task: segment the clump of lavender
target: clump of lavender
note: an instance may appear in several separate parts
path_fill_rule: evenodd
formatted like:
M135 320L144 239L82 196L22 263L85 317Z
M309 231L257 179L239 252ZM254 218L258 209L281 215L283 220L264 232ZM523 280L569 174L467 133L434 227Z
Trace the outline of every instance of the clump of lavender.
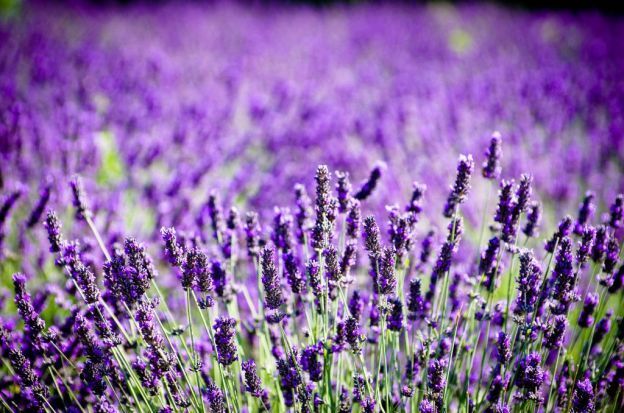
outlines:
M237 208L228 205L225 216L214 192L198 215L210 220L213 236L205 236L203 222L159 217L157 229L145 243L119 235L112 223L106 224L110 257L103 262L89 237L98 237L94 222L80 228L66 226L81 242L63 240L59 217L50 211L41 229L56 257L56 266L48 270L43 258L21 261L25 271L64 272L70 277L61 289L34 277L28 281L20 272L13 276L16 311L6 305L0 323L0 355L6 362L0 372L16 379L20 391L6 385L0 401L27 411L58 410L74 399L96 412L123 408L200 411L204 403L210 411L292 409L308 412L351 411L465 411L506 412L525 409L593 411L618 404L623 374L621 320L614 304L624 282L624 266L620 264L621 234L610 224L593 229L588 218L564 218L543 251L538 233L539 207L531 199L533 179L524 173L517 184L502 180L492 234L477 253L473 214L466 213L466 229L457 209L466 200L473 165L467 157L461 159L448 205L452 212L439 246L429 222L438 223L422 203L424 187L416 184L407 206L387 206L388 220L379 226L374 207L355 198L345 173L337 173L334 186L327 167L317 168L315 211L302 185L296 185L294 203L277 209L246 213L242 224ZM500 172L497 158L485 162L486 179L498 179ZM39 241L33 237L23 248L35 249ZM261 221L268 218L270 230L263 235ZM47 305L64 310L50 317ZM523 219L526 238L517 240ZM147 250L162 250L153 261ZM434 246L438 252L435 262L430 259ZM569 356L579 349L580 361ZM370 212L362 221L362 209ZM246 247L248 254L235 254Z

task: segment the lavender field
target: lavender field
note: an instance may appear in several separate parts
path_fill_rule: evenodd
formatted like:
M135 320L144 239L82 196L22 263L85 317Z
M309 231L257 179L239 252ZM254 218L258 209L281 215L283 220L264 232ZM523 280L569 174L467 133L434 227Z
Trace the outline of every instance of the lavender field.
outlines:
M528 11L487 4L463 5L354 4L316 8L304 5L173 2L124 5L23 1L20 9L0 21L0 412L202 412L412 412L427 413L622 412L624 402L624 18L592 13Z

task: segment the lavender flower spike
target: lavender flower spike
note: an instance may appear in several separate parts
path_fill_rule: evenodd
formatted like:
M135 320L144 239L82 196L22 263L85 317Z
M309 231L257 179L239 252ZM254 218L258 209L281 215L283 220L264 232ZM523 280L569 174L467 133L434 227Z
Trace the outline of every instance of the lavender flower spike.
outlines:
M464 155L460 155L457 170L457 174L455 182L452 188L444 208L444 216L448 218L452 217L456 213L459 206L465 199L470 189L470 183L471 175L474 169L474 162L471 155L466 156Z
M499 131L492 132L490 143L485 153L486 159L483 164L482 172L483 178L495 180L499 178L502 169L500 163L500 159L502 155L502 137Z
M92 213L88 204L84 187L82 179L79 175L75 175L70 179L70 184L73 196L73 204L76 209L76 217L80 220L85 220L92 217Z
M382 171L386 168L386 164L380 161L381 162L377 162L370 174L368 180L364 182L358 192L354 194L354 198L361 201L367 199L371 195L373 191L376 187L382 175Z

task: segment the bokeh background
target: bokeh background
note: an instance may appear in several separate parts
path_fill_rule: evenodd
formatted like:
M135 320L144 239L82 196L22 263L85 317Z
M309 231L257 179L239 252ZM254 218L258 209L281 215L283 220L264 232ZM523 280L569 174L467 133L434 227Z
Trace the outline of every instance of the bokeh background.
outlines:
M154 236L162 224L193 229L209 191L217 191L225 204L270 215L272 207L292 203L295 182L310 184L317 164L348 170L356 186L379 160L387 165L379 188L364 208L382 212L387 204L407 202L414 180L427 184L430 221L437 222L459 154L472 154L479 165L492 131L502 132L504 177L515 178L527 170L535 176L535 196L546 206L545 227L553 226L555 214L573 213L587 188L595 190L602 211L623 188L624 83L623 22L605 2L571 2L572 11L559 8L564 3L484 3L332 2L321 7L307 2L57 2L4 0L0 36L0 148L3 191L23 188L23 214L47 184L54 185L52 205L65 205L71 200L66 181L74 172L83 176L99 222L112 241L123 232ZM465 210L468 225L477 225L486 193L479 179Z

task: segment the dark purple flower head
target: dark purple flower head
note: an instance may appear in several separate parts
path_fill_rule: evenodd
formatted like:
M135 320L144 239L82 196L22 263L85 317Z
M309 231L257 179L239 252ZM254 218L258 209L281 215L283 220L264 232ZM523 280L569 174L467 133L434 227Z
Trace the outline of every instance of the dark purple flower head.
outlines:
M213 289L212 280L209 268L209 263L208 258L204 252L196 245L187 252L185 261L182 267L182 286L185 291L195 287L201 292L206 293Z
M446 385L446 373L448 362L444 359L432 359L429 364L427 373L428 385L429 389L435 394L442 393Z
M515 384L519 390L518 399L523 400L528 400L541 401L542 397L541 396L540 389L547 377L547 373L542 369L541 362L541 357L539 353L533 352L522 358L517 362L515 370L517 373L515 377Z
M275 253L273 248L268 246L263 248L261 255L262 281L265 291L265 304L269 309L276 310L283 304L284 300L282 293L279 276L276 268L274 259Z
M549 327L544 333L544 338L543 343L546 348L551 349L557 349L562 347L566 328L567 324L567 320L566 316L561 314L562 315L556 315L550 323Z
M76 209L76 218L80 220L84 220L91 217L92 213L87 202L87 200L82 180L80 176L75 175L70 179L70 184L73 196L73 204Z
M300 361L302 370L308 373L311 381L316 382L320 382L323 377L323 364L320 359L322 359L324 351L323 347L321 343L317 343L307 347L301 352Z
M350 299L348 305L349 312L352 317L359 321L363 312L365 304L364 299L361 294L359 290L354 290Z
M315 297L320 297L322 293L322 283L319 264L316 260L310 259L306 264L306 277L308 280L309 285Z
M229 410L226 406L226 400L222 390L216 386L212 380L207 380L207 385L205 391L206 396L210 408L210 412L215 413L225 413Z
M494 367L491 373L492 377L490 386L486 397L489 403L494 404L498 403L501 397L503 392L507 390L511 376L509 373L501 374L501 364ZM496 412L494 405L485 410L490 413Z
M164 339L157 326L155 310L158 304L158 300L154 299L155 300L143 300L137 307L135 314L135 319L139 328L141 335L146 343L151 346L157 348L161 348L163 345Z
M46 183L40 192L40 196L37 202L31 212L26 222L27 228L31 228L35 226L39 222L42 215L49 200L51 192L51 185L48 183Z
M600 343L609 332L610 332L612 324L612 320L613 312L610 308L605 315L600 319L596 325L592 343L591 344L592 348Z
M522 174L520 180L518 188L516 192L516 203L515 203L513 215L518 219L519 215L525 212L529 206L531 200L531 196L532 190L531 186L533 179L532 175L526 174Z
M511 361L512 354L511 347L511 342L510 338L506 333L501 331L498 335L497 339L496 354L497 360L501 365L505 365Z
M345 326L345 338L351 349L354 354L360 354L362 345L364 338L361 331L359 321L353 315L346 319Z
M277 361L277 370L279 374L281 386L286 405L289 407L294 404L294 393L302 383L302 378L298 371L300 367L297 360L297 352L293 350L293 353L283 358L279 358Z
M364 233L365 247L370 257L377 258L381 256L381 250L380 231L374 216L370 215L364 219Z
M164 244L164 251L167 258L170 264L176 267L181 267L184 261L184 248L177 240L175 228L167 228L163 227L161 230L161 234Z
M283 255L284 265L284 273L290 286L293 293L296 294L301 294L305 292L306 286L306 280L299 269L299 263L292 250Z
M578 215L575 225L574 229L574 233L578 235L582 234L584 228L588 223L595 210L595 205L592 203L595 197L594 193L588 191L585 195L582 201L579 206Z
M395 253L393 249L385 247L383 251L380 261L378 279L378 290L380 294L387 295L392 295L395 291L397 281L395 271Z
M427 234L423 239L421 243L421 252L419 258L421 266L428 262L431 255L435 235L435 231L430 230Z
M231 231L235 231L239 228L241 224L240 219L240 214L237 208L233 206L229 209L226 221L226 225L227 229Z
M256 365L253 359L248 359L250 360L243 361L241 366L244 373L245 390L253 396L257 398L261 398L264 393L261 382L256 369Z
M141 274L146 279L150 281L156 278L157 272L152 260L146 251L145 245L139 242L134 238L130 237L125 239L124 244L124 251L127 257L128 264Z
M435 413L436 409L435 404L427 399L423 399L420 404L419 407L419 413Z
M26 393L31 390L35 398L32 402L34 411L39 412L45 411L42 407L48 396L47 388L42 384L38 375L32 367L30 362L24 355L20 349L14 347L14 341L7 330L0 326L0 348L6 348L6 352L3 355L9 362L15 374L19 379L21 390Z
M539 226L541 222L541 208L539 202L534 201L529 204L527 215L527 219L524 227L522 231L528 237L537 237L539 234Z
M588 328L593 324L594 320L593 314L599 302L599 297L597 293L589 292L585 298L582 311L581 312L578 319L578 325L583 328Z
M11 210L14 206L19 198L21 197L22 193L22 189L17 189L10 192L5 196L3 197L2 204L0 207L0 227L4 225Z
M85 301L89 304L97 302L100 298L100 292L97 285L95 276L91 270L83 262L80 256L80 245L76 242L65 242L62 246L60 262L62 262L68 270L71 277L76 283L80 289Z
M546 252L555 253L555 246L560 243L562 238L569 236L571 231L573 221L570 216L565 216L559 224L557 232L555 232L550 240L546 242L545 247Z
M20 273L13 274L13 282L15 294L15 303L18 311L33 338L38 338L41 333L45 330L45 323L33 306L30 294L26 290L26 277Z
M514 196L513 192L514 182L513 180L502 180L499 185L500 185L499 194L499 198L497 208L494 219L494 221L499 223L504 226L507 223L511 216L515 202L514 201Z
M351 198L350 194L352 189L352 185L351 185L348 172L336 171L335 173L337 180L336 189L338 196L337 198L339 203L339 212L344 213L347 211L347 207L349 202Z
M61 224L55 212L53 211L48 211L44 225L46 229L48 234L48 238L50 245L50 252L57 253L61 251L61 247L64 242L62 237L61 230Z
M347 213L345 223L345 233L347 237L352 240L356 240L359 236L360 232L361 216L360 202L351 198L347 206Z
M613 275L611 284L608 288L608 290L610 294L614 294L620 290L624 285L624 264L621 264L617 272Z
M489 145L485 152L486 159L483 163L482 168L482 175L487 179L498 179L500 175L502 168L500 163L500 159L502 155L502 138L500 132L496 131L492 133Z
M316 225L320 225L325 232L327 224L325 223L329 210L329 205L331 198L331 189L330 187L331 175L327 166L325 165L320 165L317 169L315 177L316 185L316 196L315 209L317 220Z
M230 299L231 287L227 270L225 265L217 258L212 258L210 265L210 272L212 279L214 290L217 296L226 300L226 301Z
M496 282L496 275L498 268L497 259L500 249L500 242L499 238L495 236L489 240L487 247L482 254L479 264L479 273L482 278L483 276L483 285L489 290L493 290Z
M526 250L521 253L519 258L520 264L519 274L516 281L518 292L515 302L514 313L520 316L530 314L533 312L540 293L539 289L542 275L540 267L531 250Z
M403 329L404 325L403 314L403 304L398 296L388 299L389 311L387 322L388 329L392 331L399 332Z
M470 189L470 181L472 173L474 169L474 162L471 155L466 156L464 155L460 155L457 170L457 174L455 182L451 189L451 190L444 208L444 216L448 218L452 217L456 213L459 206L465 199Z
M260 250L260 240L261 230L258 218L258 213L251 211L246 213L245 219L245 223L244 227L246 238L246 242L248 254L251 257L258 257Z
M397 255L397 261L401 264L404 255L409 252L412 245L412 240L411 240L413 229L415 223L410 213L401 214L397 205L393 206L387 206L386 208L389 213L388 232L392 244Z
M618 194L614 202L610 208L610 213L609 226L615 229L619 228L622 226L624 214L624 194Z
M414 217L414 221L416 221L417 217L423 210L422 201L427 188L425 184L414 182L413 184L412 195L409 203L406 208L406 212L411 213Z
M576 278L574 273L571 240L566 236L560 240L556 258L556 262L552 274L552 278L554 281L552 296L556 302L552 309L553 313L558 314L565 314L572 302L576 300L575 284Z
M603 266L603 272L607 274L612 274L616 267L619 259L620 247L618 241L614 238L610 238L607 244L605 256Z
M302 184L295 184L294 189L295 192L296 206L295 218L296 222L296 236L299 243L303 244L308 233L313 226L312 219L312 204L305 188Z
M198 224L202 230L205 220L205 214L208 214L210 222L213 238L218 241L222 241L225 228L225 224L223 216L223 212L218 199L216 192L212 191L208 196L208 197L200 212Z
M293 222L293 218L288 208L275 208L275 213L273 222L274 224L272 238L276 248L281 252L285 252L291 249L293 244L292 239L291 230Z
M609 239L609 235L607 231L607 227L603 225L597 228L593 246L591 256L592 254L592 260L597 263L603 260L604 257L607 250L607 244Z
M354 198L361 201L367 199L371 194L376 187L382 175L383 170L387 169L385 163L381 162L377 162L370 174L368 180L364 182L358 191L354 194Z
M238 359L235 341L236 329L236 322L233 318L227 317L221 317L216 319L213 326L218 362L224 366L228 366L235 362Z
M593 227L589 226L585 226L580 230L581 239L578 244L578 248L576 253L576 257L577 265L581 268L586 263L589 258L594 242L596 231Z
M322 256L324 260L325 266L325 275L328 281L330 288L330 290L334 288L343 281L343 275L341 271L338 256L338 251L334 246L330 244L323 252Z
M415 320L423 316L426 308L424 299L421 294L421 282L419 278L415 278L410 281L408 297L408 318L411 320Z
M577 383L572 403L573 405L573 413L594 413L595 409L594 392L592 384L589 378L586 377Z

